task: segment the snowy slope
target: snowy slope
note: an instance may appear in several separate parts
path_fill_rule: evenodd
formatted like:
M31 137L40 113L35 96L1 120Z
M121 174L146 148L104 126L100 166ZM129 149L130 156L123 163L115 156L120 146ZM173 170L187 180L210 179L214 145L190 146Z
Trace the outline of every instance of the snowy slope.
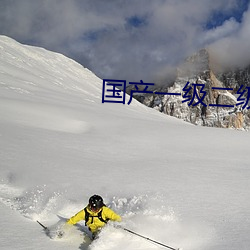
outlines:
M107 205L123 216L122 226L173 247L181 247L186 250L208 250L217 249L224 250L235 249L248 250L250 246L249 232L250 204L249 198L250 178L248 147L250 136L247 132L197 127L159 113L142 105L134 100L130 105L110 103L101 104L102 80L75 62L61 55L39 48L22 45L7 37L0 36L0 189L1 232L0 249L83 249L99 250L110 249L133 250L140 249L149 250L163 248L145 240L108 225L102 232L99 239L91 244L79 227L72 227L63 240L52 240L44 234L41 227L36 223L37 219L52 227L59 219L57 215L68 218L85 206L90 195L96 193L102 195Z

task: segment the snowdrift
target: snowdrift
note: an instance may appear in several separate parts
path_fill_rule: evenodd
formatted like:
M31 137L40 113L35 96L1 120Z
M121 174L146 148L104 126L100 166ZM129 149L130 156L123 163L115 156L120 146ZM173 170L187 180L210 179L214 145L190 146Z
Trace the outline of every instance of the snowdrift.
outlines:
M85 234L84 223L74 226L63 239L52 239L46 236L35 220L39 220L52 227L61 221L58 216L68 218L80 210L87 204L89 196L96 193L103 196L105 203L123 217L123 226L153 239L174 247L180 247L186 250L235 249L249 249L250 182L249 159L248 149L249 141L249 133L237 131L197 127L159 113L142 105L135 100L129 105L110 103L101 104L102 88L102 81L87 69L65 56L40 48L23 45L5 36L0 36L0 153L1 157L0 170L0 210L2 215L0 245L4 249L90 249L94 250L115 249L163 249L161 247L108 225L95 242L91 243Z

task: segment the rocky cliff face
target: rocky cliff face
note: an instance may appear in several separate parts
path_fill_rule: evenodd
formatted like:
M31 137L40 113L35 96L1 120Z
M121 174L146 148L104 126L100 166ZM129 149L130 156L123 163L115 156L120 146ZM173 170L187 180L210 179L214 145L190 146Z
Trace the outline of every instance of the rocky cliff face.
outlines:
M157 91L172 93L179 93L182 95L162 95L156 94L152 95L148 94L138 97L139 100L146 105L159 110L159 111L197 125L249 130L250 125L250 109L247 109L248 105L243 109L245 103L238 105L239 103L237 92L242 84L245 87L250 86L250 68L229 70L221 72L214 67L211 62L209 52L204 49L186 59L186 60L177 70L177 76L171 87L162 87L155 90ZM247 88L244 94L245 102L247 99ZM185 95L189 95L191 99L187 101ZM193 96L195 96L192 103L190 102ZM184 91L190 87L191 87L190 91ZM230 90L225 90L225 88L230 88ZM186 85L188 81L190 83Z

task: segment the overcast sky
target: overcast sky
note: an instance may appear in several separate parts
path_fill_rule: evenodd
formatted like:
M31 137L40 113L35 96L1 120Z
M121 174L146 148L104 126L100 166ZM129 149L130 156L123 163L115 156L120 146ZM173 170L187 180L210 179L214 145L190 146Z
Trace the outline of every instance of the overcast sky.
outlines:
M250 15L249 0L0 0L0 34L6 35L13 38L22 43L39 46L62 53L76 60L102 78L127 80L135 82L141 80L155 82L165 77L170 69L175 66L184 58L201 48L210 46L221 61L225 63L234 62L246 64L250 62Z

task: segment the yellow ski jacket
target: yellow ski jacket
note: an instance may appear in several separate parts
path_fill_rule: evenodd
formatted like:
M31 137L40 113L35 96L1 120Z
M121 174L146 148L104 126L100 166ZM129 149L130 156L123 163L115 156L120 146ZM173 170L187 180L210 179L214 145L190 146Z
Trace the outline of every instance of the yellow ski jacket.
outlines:
M103 206L99 211L95 212L91 211L88 207L85 208L89 214L89 216L88 221L85 221L86 224L92 233L95 233L107 223L103 222L109 220L121 222L121 217L112 210L109 208L105 206ZM85 220L85 210L83 209L73 216L67 221L67 225L68 224L74 225L75 224L81 220ZM101 217L103 220L105 221L103 221L98 218L98 216L100 213L101 210Z

